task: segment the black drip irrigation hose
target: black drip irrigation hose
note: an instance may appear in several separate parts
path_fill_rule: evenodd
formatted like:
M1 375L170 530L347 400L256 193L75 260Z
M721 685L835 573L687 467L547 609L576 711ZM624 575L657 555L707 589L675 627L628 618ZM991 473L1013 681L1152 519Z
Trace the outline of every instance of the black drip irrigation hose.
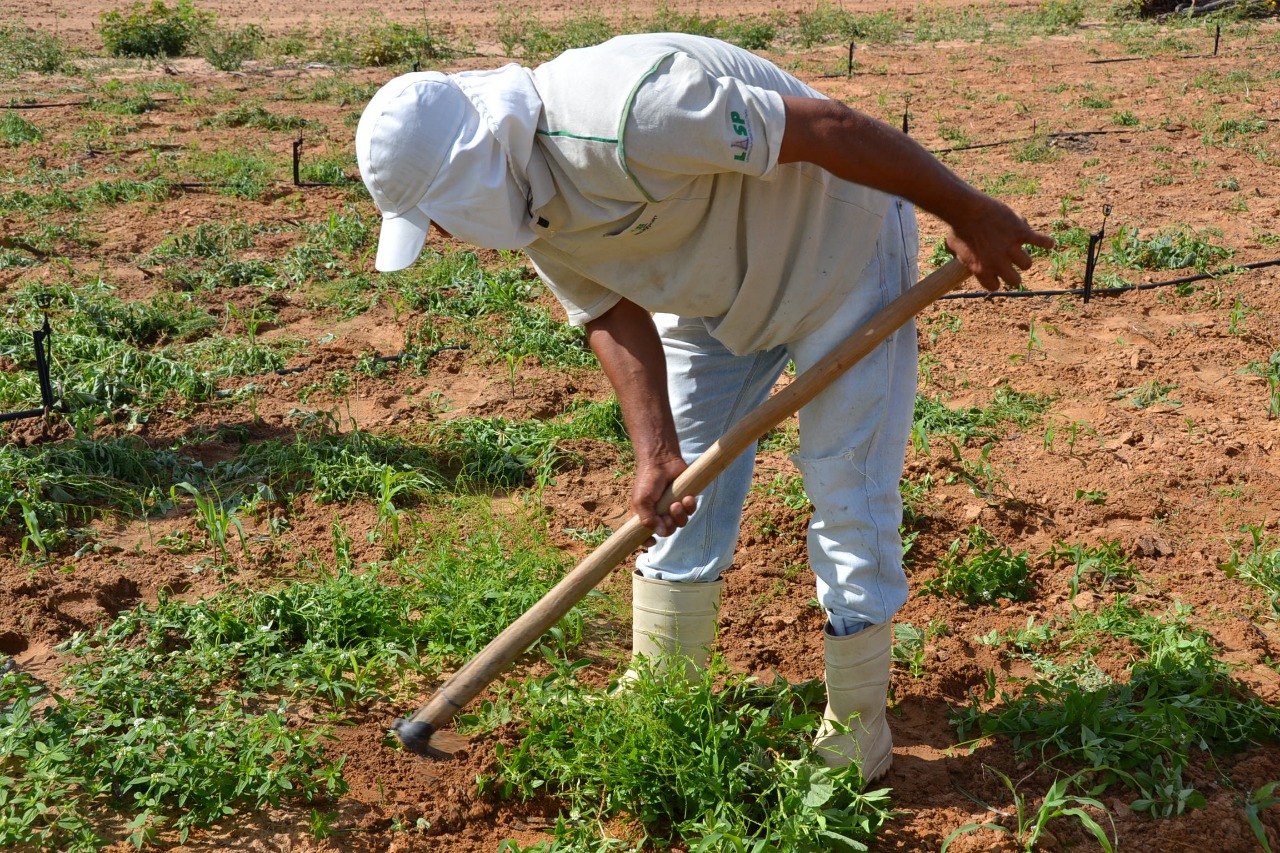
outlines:
M1008 298L1045 297L1068 295L1113 295L1126 292L1147 290L1170 286L1175 286L1213 278L1238 270L1253 270L1276 266L1280 266L1280 259L1271 260L1239 265L1219 271L1203 273L1164 281L1101 288L1085 287L1067 289L1004 291L993 292L981 291L951 293L943 295L940 299L985 299Z

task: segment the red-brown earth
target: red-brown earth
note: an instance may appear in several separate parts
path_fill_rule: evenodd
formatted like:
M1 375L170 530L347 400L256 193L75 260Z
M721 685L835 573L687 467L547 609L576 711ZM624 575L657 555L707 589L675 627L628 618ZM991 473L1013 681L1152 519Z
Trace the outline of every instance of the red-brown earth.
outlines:
M920 504L908 569L917 589L898 618L919 627L943 621L947 634L928 644L921 676L895 670L891 697L896 759L887 781L901 815L879 836L874 850L934 851L956 826L993 819L975 800L1010 808L1008 792L986 765L1020 778L1035 770L998 739L960 746L947 710L983 688L990 670L1004 687L1027 673L974 638L1111 602L1115 592L1068 594L1068 570L1039 556L1058 543L1117 541L1145 581L1133 600L1156 611L1181 601L1258 697L1280 702L1280 677L1273 666L1280 634L1264 596L1220 570L1244 524L1272 526L1280 514L1279 423L1269 412L1267 383L1245 369L1280 349L1279 267L1203 281L1188 294L1167 287L1083 301L1077 296L947 301L921 317L922 393L958 405L985 405L1000 386L1053 400L1043 423L1006 431L985 457L1000 477L986 495L974 493L945 439L908 453L906 477L936 483ZM1211 230L1239 264L1279 258L1276 26L1227 26L1219 56L1206 58L1213 34L1202 28L1150 32L1136 49L1111 36L1100 7L1071 35L990 42L859 44L853 75L846 76L846 46L775 50L767 54L822 91L896 124L909 104L912 136L934 150L1060 133L1043 156L1018 159L1021 142L943 154L960 175L1007 197L1035 226L1098 228L1109 204L1108 228ZM392 747L386 729L407 707L376 707L337 730L351 791L336 804L335 835L319 841L309 835L305 806L239 815L173 849L494 851L503 838L536 841L555 818L554 803L503 803L476 793L475 776L494 771L493 745L515 731L477 738L453 761L420 761ZM331 77L373 83L390 72L255 64L228 74L190 57L165 63L103 66L91 77L26 77L0 83L4 99L69 102L109 79L173 78L188 95L139 117L105 116L70 107L23 112L47 135L38 143L0 151L0 174L21 173L33 159L82 165L86 181L145 165L145 145L264 149L284 165L292 133L196 126L198 121L240 102L263 103L320 124L319 152L349 152L351 120L363 104L269 99ZM20 561L13 530L0 569L0 650L40 677L56 676L56 644L166 590L191 599L220 590L226 581L155 545L165 532L196 529L190 514L137 523L98 524L95 549L58 559L62 573ZM796 680L821 676L821 622L804 562L804 516L762 488L751 496L721 618L721 648L733 670ZM606 399L609 386L596 371L564 372L527 363L513 386L506 366L463 350L436 355L420 374L398 369L308 402L366 430L406 434L434 419L483 414L525 419L559 414L577 399ZM156 445L230 425L246 425L253 441L290 433L302 385L353 367L361 353L399 353L413 319L383 300L351 319L288 291L271 295L278 318L262 334L310 342L292 362L310 378L265 377L252 414L240 405L201 405L183 414L156 412L134 427L100 424L99 435L128 432ZM87 224L93 240L62 249L76 272L99 274L128 299L150 300L164 284L138 260L167 235L234 218L251 224L316 222L353 201L345 190L282 186L250 203L194 190L164 201L118 205ZM1280 779L1280 749L1265 744L1196 771L1209 805L1174 820L1154 821L1129 810L1117 788L1107 795L1121 850L1256 850L1241 804L1242 793ZM951 542L975 523L1034 559L1037 596L1030 602L978 607L917 592ZM577 458L540 496L556 530L617 526L627 515L626 459L607 445L584 442ZM359 562L382 554L363 534L378 523L368 504L318 506L298 500L285 539L299 553L328 549L335 517L349 530ZM367 7L343 2L283 3L264 11L244 3L201 3L230 22L261 22L269 33L360 20ZM116 4L8 0L5 14L98 53L97 15ZM495 13L486 3L428 4L425 15L442 33L468 32L480 54L465 65L498 64ZM598 683L615 673L629 643L628 625L597 630L587 645ZM97 157L72 135L88 119L117 125L136 149ZM3 440L23 444L60 441L70 430L56 419L5 426ZM67 281L67 268L43 262L30 269L0 270L0 292L10 294L29 281ZM1055 271L1042 259L1025 279L1031 290L1078 287L1083 263ZM691 6L705 16L800 11L786 4L706 1ZM1266 130L1230 145L1212 137L1222 118L1265 118ZM236 583L266 585L287 568L263 558L237 566ZM767 452L757 463L758 485L797 473L784 452ZM1079 827L1064 822L1042 849L1097 849ZM209 311L256 304L263 294L247 287L210 298ZM1013 849L991 831L961 837L952 850ZM208 439L185 451L209 462L230 456L236 449ZM379 9L389 18L417 24L424 8L403 3ZM1139 408L1132 390L1153 382L1168 389L1163 399ZM606 593L623 601L629 593L625 564L604 584ZM0 235L13 239L36 223L17 213L0 224ZM548 21L571 15L569 4L533 2ZM557 544L576 557L588 553L581 541L557 532ZM1098 662L1115 675L1124 669L1124 648ZM254 251L271 258L289 250L263 239ZM1280 837L1280 817L1263 814L1273 846ZM1126 272L1131 280L1155 281L1183 274ZM1042 773L1026 781L1027 790L1043 791L1051 777ZM936 241L943 228L924 216L924 235ZM1169 33L1187 42L1184 50L1156 44ZM430 821L426 835L392 828Z

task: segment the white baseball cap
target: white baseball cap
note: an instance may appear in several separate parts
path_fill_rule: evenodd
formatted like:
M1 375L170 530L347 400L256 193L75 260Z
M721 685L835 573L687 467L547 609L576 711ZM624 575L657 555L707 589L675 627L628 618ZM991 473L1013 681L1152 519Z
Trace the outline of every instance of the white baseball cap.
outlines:
M357 157L363 180L384 217L374 266L380 271L396 271L410 266L421 252L433 220L454 237L490 249L519 249L537 237L530 227L532 196L526 169L531 155L536 121L541 105L524 69L513 65L491 72L470 72L454 75L423 71L398 77L379 89L363 113L356 132Z
M384 85L373 97L363 113L356 131L356 152L362 179L383 216L375 263L378 271L396 271L410 266L422 251L432 222L424 203L434 182L449 159L450 152L465 130L478 124L478 115L464 94L448 82L447 76L436 72L421 72L401 76Z

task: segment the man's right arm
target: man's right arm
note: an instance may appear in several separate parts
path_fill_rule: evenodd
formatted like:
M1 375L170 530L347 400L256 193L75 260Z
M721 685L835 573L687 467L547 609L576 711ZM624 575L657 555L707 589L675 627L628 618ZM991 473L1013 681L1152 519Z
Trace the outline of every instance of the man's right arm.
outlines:
M682 457L667 394L665 361L659 336L648 311L623 298L604 314L586 324L588 340L617 394L636 457L636 478L633 488L632 509L644 524L660 536L669 535L685 524L696 507L696 498L691 496L663 507L658 506L659 500L687 465Z

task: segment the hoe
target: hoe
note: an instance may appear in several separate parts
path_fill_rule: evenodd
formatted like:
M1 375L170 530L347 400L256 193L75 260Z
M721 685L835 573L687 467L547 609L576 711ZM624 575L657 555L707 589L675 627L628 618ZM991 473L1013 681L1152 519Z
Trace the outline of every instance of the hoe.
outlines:
M633 516L561 580L544 597L499 634L484 649L446 680L424 707L410 717L397 720L394 727L405 748L420 755L437 758L448 757L466 744L460 736L440 730L614 569L649 538L652 532ZM734 425L676 479L660 506L702 492L750 444L792 415L915 315L966 279L970 272L954 258L880 310L812 368Z

